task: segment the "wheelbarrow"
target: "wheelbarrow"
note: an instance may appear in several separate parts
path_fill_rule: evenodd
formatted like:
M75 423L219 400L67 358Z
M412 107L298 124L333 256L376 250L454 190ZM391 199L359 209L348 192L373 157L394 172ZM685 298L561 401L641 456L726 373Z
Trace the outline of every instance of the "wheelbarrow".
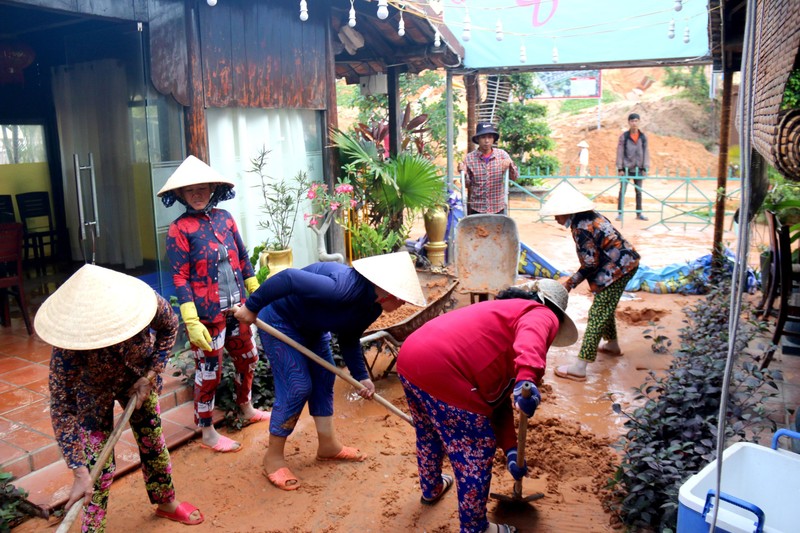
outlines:
M460 281L451 275L417 271L421 285L425 294L428 305L400 321L388 327L380 329L368 329L360 340L362 347L366 348L374 346L378 349L371 363L365 353L364 358L371 379L375 379L373 371L376 363L382 352L389 355L390 361L387 367L382 373L381 378L386 378L394 367L400 346L407 337L422 325L455 305L453 293ZM436 296L431 296L436 291Z
M472 304L477 296L480 301L487 300L488 296L515 284L518 269L519 253L519 239L516 224L513 219L504 215L488 214L477 214L462 218L456 227L455 234L455 264L461 292L469 293Z

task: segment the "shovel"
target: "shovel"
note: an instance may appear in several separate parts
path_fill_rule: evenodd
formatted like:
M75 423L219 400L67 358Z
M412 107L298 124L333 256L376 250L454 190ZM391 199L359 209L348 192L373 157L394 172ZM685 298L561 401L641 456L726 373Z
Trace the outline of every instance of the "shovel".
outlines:
M544 497L544 493L536 493L523 497L522 494L522 479L515 480L512 493L512 496L503 495L501 494L491 493L490 496L502 502L515 503L526 503L540 499ZM518 460L525 461L525 451L527 432L528 417L521 413L519 422L517 451L518 449ZM521 395L525 398L529 398L532 394L530 383L525 383L522 388Z
M262 330L297 350L310 359L342 379L359 390L366 388L361 383L350 376L334 365L325 360L307 348L273 327L259 319L256 319L256 324L258 328ZM410 416L402 411L386 399L375 393L373 399L385 407L391 412L404 420L413 426L413 422Z
M113 450L116 443L119 439L136 406L138 395L134 393L129 400L121 418L109 437L95 464L90 472L90 479L93 486ZM56 533L67 533L83 507L83 500L81 499L73 504L56 531Z

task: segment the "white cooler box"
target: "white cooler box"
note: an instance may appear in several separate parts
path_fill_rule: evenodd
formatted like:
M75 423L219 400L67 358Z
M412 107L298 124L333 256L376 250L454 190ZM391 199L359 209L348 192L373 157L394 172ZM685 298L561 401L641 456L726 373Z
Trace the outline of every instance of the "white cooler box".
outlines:
M778 439L783 435L800 440L800 434L782 429L774 435L771 448L750 443L737 443L724 450L722 471L720 508L717 519L716 529L717 533L800 533L800 455L786 450L777 450ZM713 513L713 493L716 483L717 461L713 461L686 481L680 488L677 533L708 533Z

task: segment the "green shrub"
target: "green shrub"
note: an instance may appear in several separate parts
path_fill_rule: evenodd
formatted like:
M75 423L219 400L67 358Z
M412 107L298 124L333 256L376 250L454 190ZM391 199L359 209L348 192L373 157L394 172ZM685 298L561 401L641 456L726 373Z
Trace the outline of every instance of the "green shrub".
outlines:
M0 482L2 485L2 491L0 505L0 533L5 533L10 531L12 527L17 525L28 516L24 511L24 503L27 493L23 490L17 488L9 482L14 478L11 473L4 471L0 471Z
M616 446L624 453L614 479L610 482L615 498L610 506L630 528L674 532L676 527L679 488L687 478L715 459L717 424L728 345L728 323L730 284L727 279L711 290L705 299L686 311L688 325L680 331L681 347L675 354L672 364L662 377L651 371L644 384L637 388L634 400L640 406L624 412L619 404L613 404L613 411L627 418L624 427L628 430ZM755 440L763 430L775 430L775 423L768 418L764 406L765 400L775 396L777 371L759 371L757 361L742 350L764 324L742 323L735 348L737 356L730 385L725 436L726 441Z

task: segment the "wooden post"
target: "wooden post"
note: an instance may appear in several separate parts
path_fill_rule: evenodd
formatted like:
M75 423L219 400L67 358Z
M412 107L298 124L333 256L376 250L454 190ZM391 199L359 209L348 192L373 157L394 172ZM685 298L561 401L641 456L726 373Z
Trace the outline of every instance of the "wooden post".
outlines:
M479 97L478 84L478 74L469 74L464 76L464 83L466 92L467 108L467 153L471 152L474 148L471 139L475 132L477 120L476 113L477 105Z
M720 113L720 145L718 161L718 170L713 242L712 255L712 273L718 273L722 271L724 260L722 237L723 233L725 210L726 188L727 183L730 124L732 82L733 72L725 71L723 81L722 101ZM747 222L739 220L739 224Z
M207 124L204 101L205 103L204 83L201 65L202 60L200 51L198 14L195 8L187 7L189 11L187 18L187 48L189 68L189 92L190 104L185 110L185 117L186 141L188 153L209 164L209 154Z

